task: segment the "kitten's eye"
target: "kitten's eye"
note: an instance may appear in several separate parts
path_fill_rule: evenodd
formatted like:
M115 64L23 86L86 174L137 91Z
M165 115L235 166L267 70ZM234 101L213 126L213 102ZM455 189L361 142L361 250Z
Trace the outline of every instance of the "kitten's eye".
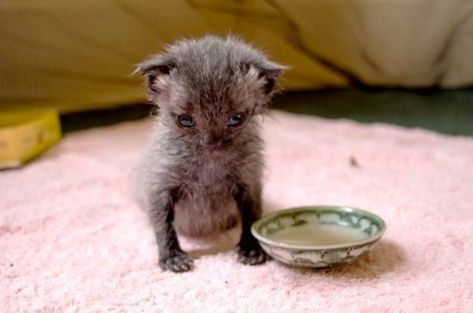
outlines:
M241 113L237 113L235 114L229 118L227 122L227 126L232 127L236 127L240 125L243 122L244 118L243 114Z
M188 128L192 127L194 125L194 121L192 117L193 116L191 116L187 114L180 114L182 115L178 115L178 121L181 126Z

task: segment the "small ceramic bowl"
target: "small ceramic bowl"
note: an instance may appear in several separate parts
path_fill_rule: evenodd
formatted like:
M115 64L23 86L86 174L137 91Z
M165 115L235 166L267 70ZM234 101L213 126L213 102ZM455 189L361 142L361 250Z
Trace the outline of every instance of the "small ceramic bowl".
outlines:
M370 250L374 243L378 241L386 230L386 224L381 218L370 212L354 208L342 206L309 206L277 211L262 218L252 225L252 233L267 253L275 259L289 265L305 267L321 268L350 263Z

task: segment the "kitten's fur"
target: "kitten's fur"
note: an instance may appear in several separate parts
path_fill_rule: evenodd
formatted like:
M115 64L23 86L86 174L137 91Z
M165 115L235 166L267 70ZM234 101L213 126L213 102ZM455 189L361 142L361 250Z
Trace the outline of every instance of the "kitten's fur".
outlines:
M261 216L262 142L259 135L259 126L255 116L264 112L265 105L277 89L277 80L284 67L270 61L261 53L234 37L221 38L213 36L207 36L198 40L184 40L169 46L163 54L155 56L139 65L138 70L145 75L149 99L160 108L150 143L137 169L135 191L141 205L149 214L159 249L160 268L177 272L190 270L193 262L180 248L176 235L176 231L189 236L201 236L231 228L241 221L242 233L238 247L239 261L246 264L262 264L267 257L250 231L251 224ZM235 113L241 113L245 119L239 127L230 127L226 124ZM177 122L180 114L191 115L195 124L191 127L184 127Z

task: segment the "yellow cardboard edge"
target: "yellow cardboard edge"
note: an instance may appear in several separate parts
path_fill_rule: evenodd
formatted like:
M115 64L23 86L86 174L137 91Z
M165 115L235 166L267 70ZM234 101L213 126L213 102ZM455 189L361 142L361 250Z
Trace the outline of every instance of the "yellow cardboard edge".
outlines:
M21 166L35 158L45 151L61 139L61 129L58 110L44 110L16 111L0 112L0 168L9 168Z

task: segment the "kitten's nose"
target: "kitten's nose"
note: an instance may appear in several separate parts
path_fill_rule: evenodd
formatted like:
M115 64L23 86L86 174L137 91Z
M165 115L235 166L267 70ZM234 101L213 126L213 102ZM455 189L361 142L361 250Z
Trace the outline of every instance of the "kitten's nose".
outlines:
M218 145L219 143L218 137L214 134L210 132L206 132L208 133L204 133L201 140L202 144L212 146Z

